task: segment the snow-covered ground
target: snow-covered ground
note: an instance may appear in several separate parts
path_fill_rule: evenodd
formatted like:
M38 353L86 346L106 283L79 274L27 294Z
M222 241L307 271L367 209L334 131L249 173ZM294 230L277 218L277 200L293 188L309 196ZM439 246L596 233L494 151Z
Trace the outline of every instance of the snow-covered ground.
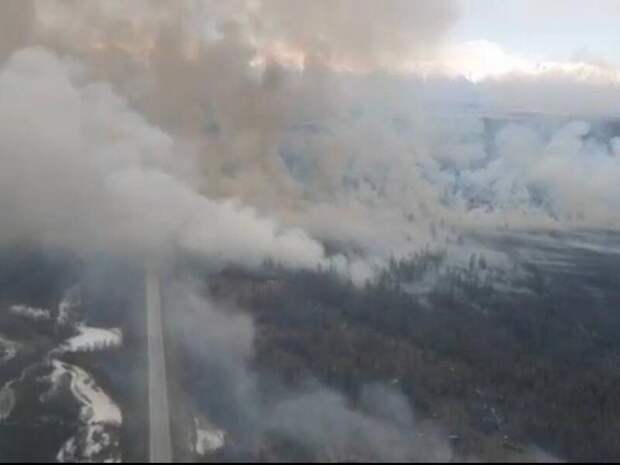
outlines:
M52 359L53 371L49 379L56 383L61 379L68 377L71 392L80 405L79 421L80 425L75 435L62 446L56 458L60 462L120 462L120 430L123 420L122 412L118 406L96 383L92 376L80 367ZM77 333L63 342L56 353L77 352L91 352L121 347L123 343L122 331L118 329L108 329L91 327L80 321L82 300L79 285L66 292L58 307L58 325L63 326L72 326Z
M123 343L122 330L90 327L83 321L82 300L79 286L74 286L66 292L58 306L58 316L50 310L23 305L15 305L7 309L11 314L35 322L49 322L50 339L69 332L74 335L58 342L55 347L44 349L36 361L24 369L21 376L0 386L0 423L11 420L17 406L26 401L31 407L60 402L63 406L68 393L80 406L74 435L61 445L56 457L59 462L121 462L120 438L123 416L120 408L106 392L98 386L94 378L82 368L62 361L63 354L100 351L121 347ZM18 356L23 346L0 334L0 364Z
M11 414L15 405L15 394L11 386L17 381L15 380L5 384L0 390L0 422L2 422L8 418ZM0 365L11 360L16 357L19 349L19 344L16 343L5 338L0 335Z
M25 305L14 305L9 308L11 313L17 316L29 319L36 322L41 321L47 321L51 320L51 314L50 310L32 307Z
M57 455L56 460L60 463L79 463L90 462L121 463L118 440L117 436L111 434L105 425L91 425L81 430L79 434L69 439L63 446Z
M62 345L61 349L67 352L89 352L121 347L123 342L122 331L119 329L107 329L91 327L79 324L76 328L79 334L69 339Z
M216 428L201 421L197 418L195 418L195 437L196 441L194 447L195 453L200 456L206 456L211 454L224 447L225 443L226 433L222 430Z
M58 319L57 321L59 325L64 326L69 325L75 322L81 309L82 302L80 285L78 285L68 290L63 297L58 307Z
M50 377L51 383L57 383L66 376L70 377L70 390L80 405L80 412L79 417L81 425L76 435L68 440L62 447L57 456L58 462L71 462L98 461L105 457L105 461L120 462L119 441L119 429L122 423L122 414L120 409L106 393L99 387L88 373L81 368L56 360L52 360L53 371Z
M15 405L15 394L12 388L8 385L0 389L0 423L3 422L10 417L11 414Z
M0 390L0 423L3 422L9 418L13 412L16 402L16 393L14 387L25 380L33 367L29 367L23 370L19 378L16 378L4 384Z
M98 386L90 375L85 371L77 366L68 364L57 360L52 360L53 371L49 378L54 382L58 382L66 373L70 376L70 390L81 405L80 416L80 420L86 424L97 424L120 425L122 422L122 415L120 409L104 391Z
M19 345L13 341L7 339L0 335L0 364L6 363L11 360L16 356L19 349Z

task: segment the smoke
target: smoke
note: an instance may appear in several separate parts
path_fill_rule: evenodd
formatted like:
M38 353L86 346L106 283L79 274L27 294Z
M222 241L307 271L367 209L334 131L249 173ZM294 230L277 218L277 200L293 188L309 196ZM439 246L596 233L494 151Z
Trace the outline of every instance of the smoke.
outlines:
M226 308L203 297L195 285L185 282L175 282L166 291L166 307L175 315L170 320L185 351L191 355L191 373L198 373L187 386L211 420L228 431L236 445L249 454L256 454L270 438L292 442L318 460L352 460L365 459L383 461L423 460L444 461L452 458L451 448L438 429L429 424L415 422L408 402L402 394L383 385L374 384L363 387L358 408L353 406L345 397L311 379L302 387L295 389L286 387L271 379L266 385L271 387L266 391L252 367L255 331L252 321L244 314L233 308Z
M256 268L269 259L293 268L335 267L361 284L383 260L429 246L448 247L463 230L505 227L618 227L620 144L616 133L601 129L606 123L589 117L616 114L620 101L616 74L597 65L582 66L580 73L560 67L537 73L514 73L478 82L430 73L414 74L435 58L459 13L457 1L363 0L275 0L183 1L3 0L0 9L0 246L24 243L81 254L105 253L136 258L163 257L177 250L206 258L213 267L232 265ZM358 406L320 384L285 393L274 401L261 398L257 376L250 368L254 333L252 321L238 313L220 309L183 285L173 289L168 307L178 315L180 338L198 358L196 371L210 374L200 386L204 407L219 423L236 432L250 450L268 433L298 442L328 458L341 458L352 450L379 460L450 459L450 449L433 430L422 435L403 396L383 387L367 387ZM562 113L551 122L519 120L514 111Z
M620 163L610 142L596 137L595 127L584 121L573 121L561 125L556 131L542 132L530 126L514 124L506 126L495 137L499 157L477 168L463 171L458 178L453 180L456 192L466 197L472 205L478 204L480 209L494 208L500 216L509 211L515 224L541 224L547 219L553 222L556 227L578 227L582 225L600 225L604 227L616 227L618 218L613 201L619 193L617 181L620 175Z
M442 462L464 459L453 450L448 433L432 420L416 418L408 399L396 388L378 382L361 385L356 399L351 399L339 392L313 379L297 380L294 386L282 382L273 372L256 367L255 342L258 330L250 316L231 302L217 301L210 297L196 280L178 276L167 281L163 293L168 324L184 356L183 371L174 371L186 397L183 401L192 406L191 415L204 415L209 423L227 432L227 440L236 450L235 460L283 460L282 451L292 454L296 459L313 461ZM545 462L558 460L534 447L527 447L516 459Z
M457 2L443 0L434 2L412 2L405 0L389 0L381 3L371 0L321 0L309 3L302 0L268 0L261 3L256 16L257 29L260 37L276 43L284 43L293 50L297 50L306 57L352 69L366 69L370 66L389 66L401 62L427 56L458 16Z
M3 3L0 99L3 114L1 211L4 243L25 240L79 251L106 250L121 253L161 254L177 245L221 265L232 263L255 267L268 257L293 267L336 266L362 281L382 259L431 245L445 247L464 229L487 227L616 227L619 219L611 206L618 172L617 141L552 125L534 128L516 121L498 135L489 131L488 118L510 119L513 110L609 115L618 101L612 72L587 64L581 74L559 68L531 75L511 74L477 83L431 74L424 77L393 72L409 63L423 64L441 52L443 37L459 15L457 2L411 2L266 0L150 2L43 0ZM327 257L323 244L335 245L348 256Z
M326 5L279 2L178 2L173 5L156 2L79 2L50 0L4 4L19 20L19 34L7 28L6 57L1 73L1 107L7 120L3 127L2 219L8 226L2 235L3 242L30 241L78 251L107 249L118 253L156 253L175 244L219 262L257 266L263 259L274 258L290 266L310 267L328 263L320 242L309 237L315 230L305 230L330 203L351 204L344 194L335 199L348 163L351 130L346 128L341 140L326 139L311 141L318 156L315 176L296 178L290 171L304 161L286 160L282 150L293 128L315 121L337 121L346 115L355 96L340 93L348 83L332 71L333 59L360 61L360 37L367 36L374 51L366 58L378 66L383 66L380 50L417 56L421 49L430 50L456 13L450 1L430 5L391 1L379 8L373 1L356 4L356 16L349 1L337 2L335 13L316 37L300 26L310 18L318 29ZM273 62L272 44L286 43L289 48L303 48L309 60L301 73ZM365 26L371 17L383 18L381 30L367 32ZM325 43L334 45L334 54L324 55ZM18 50L26 43L45 47ZM341 258L335 257L337 266L350 267ZM315 232L325 232L327 224L318 224ZM341 207L329 216L347 214Z
M300 230L280 228L276 222L262 218L252 208L242 206L232 200L218 201L202 196L194 189L182 165L174 161L175 142L169 135L148 123L106 84L83 82L83 70L78 64L41 49L28 49L14 54L0 74L0 154L2 166L0 189L1 221L5 225L0 236L2 243L30 242L80 252L107 250L114 253L163 254L176 244L218 262L259 266L265 259L272 258L291 266L315 267L325 259L322 246Z
M35 13L34 4L28 0L7 0L1 5L0 26L0 63L11 53L17 49L26 46L31 37L31 29L33 26L35 18Z
M620 116L620 73L603 65L585 63L581 61L567 65L556 64L535 73L526 73L515 71L480 84L493 100L496 107L505 111L525 111L544 114L580 117Z
M444 462L452 459L451 449L447 441L441 439L439 432L415 427L412 423L405 426L398 424L399 416L410 416L410 408L403 396L382 386L377 388L370 386L367 390L376 389L372 401L367 407L376 408L384 402L398 402L403 409L397 416L380 416L351 408L344 397L334 392L320 387L308 393L299 394L284 400L276 406L269 421L268 429L304 445L323 459L338 461L362 459L393 462L412 461L421 461Z

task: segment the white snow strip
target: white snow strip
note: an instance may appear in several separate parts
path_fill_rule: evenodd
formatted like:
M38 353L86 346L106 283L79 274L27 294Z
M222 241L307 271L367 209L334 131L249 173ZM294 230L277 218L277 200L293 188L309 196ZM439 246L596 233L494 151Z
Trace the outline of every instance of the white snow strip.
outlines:
M98 386L87 372L78 367L55 360L52 363L54 367L54 376L57 380L65 373L69 373L71 377L71 391L81 404L80 419L84 424L97 424L118 425L122 425L122 415L120 409L104 391Z
M26 377L31 367L29 367L23 370L19 378L16 378L4 384L4 385L0 390L0 423L4 421L10 417L15 406L16 400L15 389L12 387L23 381Z
M110 434L106 432L105 427L101 425L93 425L87 429L85 440L86 444L83 454L87 457L94 457L102 453L107 448L111 447Z
M19 349L19 344L16 343L5 338L0 335L0 364L5 363L15 358Z
M47 321L51 319L51 313L49 310L40 308L30 307L26 305L15 305L10 307L10 312L15 315L20 317L29 319L35 321Z
M7 385L0 389L0 423L4 421L10 417L12 412L15 405L15 394L11 386Z
M69 439L63 446L57 456L57 462L91 462L95 460L100 460L100 454L110 450L111 455L105 459L106 462L115 463L121 463L121 457L118 448L118 440L114 428L120 427L122 423L122 414L119 408L103 390L99 388L90 375L79 367L54 360L52 362L54 370L50 376L51 381L58 382L66 373L71 377L70 388L73 394L81 405L79 417L83 425L76 436Z
M106 329L90 327L81 325L76 328L79 334L69 339L63 344L62 349L68 352L91 352L95 351L121 347L123 342L122 330L118 329Z
M201 456L205 456L214 452L224 447L226 434L224 431L211 427L207 428L201 427L200 422L197 418L195 419L196 437L195 452Z
M75 457L77 450L76 438L73 437L68 440L65 443L58 453L56 459L57 463L69 463Z
M69 325L73 321L76 311L82 306L81 293L81 289L79 286L75 286L66 292L58 307L58 323L62 326Z
M117 435L109 430L105 425L87 425L80 430L77 436L70 438L63 446L57 454L56 461L60 463L122 463Z

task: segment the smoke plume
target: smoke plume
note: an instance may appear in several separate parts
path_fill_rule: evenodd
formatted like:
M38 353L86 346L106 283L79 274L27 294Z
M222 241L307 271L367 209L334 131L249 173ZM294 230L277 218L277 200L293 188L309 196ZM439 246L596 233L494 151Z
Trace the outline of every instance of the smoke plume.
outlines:
M176 282L168 288L166 300L175 317L172 323L188 354L192 354L193 372L202 374L192 383L189 394L199 399L201 409L217 424L229 431L245 454L256 454L269 438L290 441L311 454L315 459L333 461L369 459L380 461L443 461L452 459L451 448L436 426L415 421L409 403L400 392L380 384L367 385L362 391L360 405L356 408L342 395L311 380L298 389L284 387L270 388L278 394L266 395L260 387L258 375L251 367L254 350L255 329L251 320L243 314L215 303L202 295L194 283Z
M34 0L2 2L0 105L2 112L2 214L4 242L27 241L81 251L102 250L123 253L156 253L177 246L221 264L232 263L255 267L267 258L295 267L334 266L364 280L377 262L427 246L447 247L463 230L501 227L618 227L618 216L612 206L617 195L618 143L601 119L613 112L618 92L614 72L584 64L581 74L561 67L526 75L511 73L476 83L432 72L422 76L414 71L440 57L444 35L459 16L457 1L413 2L263 0L151 2ZM554 112L556 122L532 123L514 117L513 111ZM490 129L489 120L508 120L501 131ZM338 255L328 256L325 246L337 245Z

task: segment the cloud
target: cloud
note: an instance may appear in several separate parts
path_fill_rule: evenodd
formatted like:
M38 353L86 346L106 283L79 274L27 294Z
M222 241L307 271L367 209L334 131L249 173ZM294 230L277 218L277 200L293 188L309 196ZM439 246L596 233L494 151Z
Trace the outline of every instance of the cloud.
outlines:
M565 16L576 17L580 21L595 21L598 19L620 14L620 5L614 0L593 0L592 5L586 5L579 0L563 0L559 2L556 0L527 0L520 3L523 10L538 17L543 21L558 18L559 9Z
M438 70L454 75L462 75L475 82L495 76L503 75L517 71L529 72L535 68L535 63L525 57L510 53L494 42L486 40L474 40L463 43L452 44L445 49L436 65Z

